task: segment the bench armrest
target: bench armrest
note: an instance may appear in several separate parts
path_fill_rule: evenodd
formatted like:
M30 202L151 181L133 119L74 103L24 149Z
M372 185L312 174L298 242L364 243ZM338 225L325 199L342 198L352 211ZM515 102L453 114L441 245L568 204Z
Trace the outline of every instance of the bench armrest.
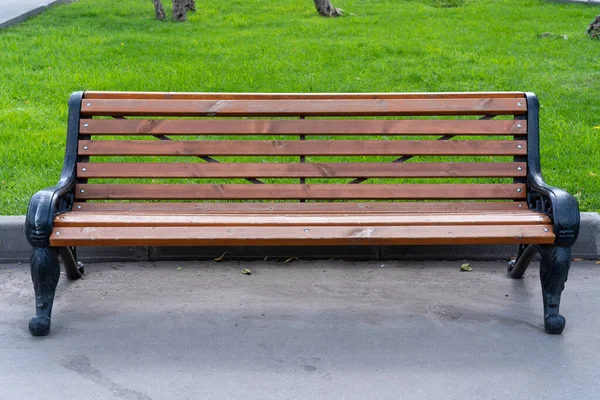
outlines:
M556 236L555 245L570 246L574 244L579 234L580 220L580 214L578 205L576 199L566 191L558 188L547 185L543 180L540 174L530 177L530 191L528 194L528 200L529 208L547 214L551 219L553 223L553 230Z
M580 221L580 213L576 199L564 190L550 186L544 181L541 171L539 141L539 102L534 93L525 93L527 103L528 147L527 163L528 167L527 186L527 200L530 209L547 214L553 222L553 231L556 237L555 244L561 246L570 246L574 244L579 233Z
M44 247L48 246L49 237L52 231L55 215L71 210L73 202L75 181L70 182L61 180L57 185L42 190L36 193L30 200L26 217L25 230L28 242L33 246L38 247Z
M54 186L42 190L33 195L29 203L25 225L25 232L28 242L35 247L49 247L49 240L53 227L54 218L58 214L71 210L74 200L74 192L76 181L77 145L79 133L79 121L83 92L72 93L69 102L69 111L66 148L64 163L59 182Z

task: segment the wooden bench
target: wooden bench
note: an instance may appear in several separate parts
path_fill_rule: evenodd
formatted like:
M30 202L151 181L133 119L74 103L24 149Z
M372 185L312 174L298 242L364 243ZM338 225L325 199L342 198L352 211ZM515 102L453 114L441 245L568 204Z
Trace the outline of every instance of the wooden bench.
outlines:
M65 161L59 184L34 194L28 209L26 235L32 247L31 270L36 296L36 315L28 325L33 335L48 335L52 305L59 274L59 255L69 279L78 279L83 271L78 267L76 248L80 246L190 246L403 245L516 244L516 260L509 265L509 275L520 278L535 254L540 252L545 324L548 333L561 333L566 321L559 313L560 298L569 269L570 249L579 231L579 211L575 199L566 192L544 184L540 170L538 100L530 93L348 94L241 94L84 92L71 95Z

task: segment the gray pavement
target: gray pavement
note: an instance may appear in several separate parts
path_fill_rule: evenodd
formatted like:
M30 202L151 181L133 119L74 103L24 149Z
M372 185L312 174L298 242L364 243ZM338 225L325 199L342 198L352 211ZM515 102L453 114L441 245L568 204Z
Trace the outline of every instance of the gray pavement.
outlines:
M0 0L0 28L4 28L9 26L14 25L39 14L49 7L58 4L64 4L73 2L75 0Z
M32 338L27 331L27 322L33 311L33 292L26 264L0 264L0 398L89 399L562 399L600 399L600 295L600 267L593 261L574 261L561 308L568 321L563 335L554 336L543 333L541 295L536 262L522 280L512 280L505 275L505 262L471 262L474 272L459 272L460 262L422 262L410 261L382 262L298 261L287 264L280 262L191 262L100 263L87 265L85 279L71 283L61 276L50 337ZM250 277L239 273L244 266L254 271Z

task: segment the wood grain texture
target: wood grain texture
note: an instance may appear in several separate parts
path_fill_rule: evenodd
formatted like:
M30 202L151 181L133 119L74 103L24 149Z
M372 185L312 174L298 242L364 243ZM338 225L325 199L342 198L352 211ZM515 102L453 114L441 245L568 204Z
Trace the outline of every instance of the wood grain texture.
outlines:
M524 92L448 92L426 93L306 93L192 93L170 92L125 92L103 91L86 91L84 94L84 99L153 99L206 100L221 100L226 99L249 100L255 99L260 100L306 99L408 99L469 98L524 98Z
M375 185L313 184L263 184L259 185L243 184L76 184L76 199L116 199L139 200L145 199L162 200L187 200L202 199L206 200L237 199L269 199L280 200L303 199L404 199L408 200L415 199L525 199L525 184L379 184Z
M526 163L445 163L438 163L77 163L77 176L81 178L234 178L238 177L271 178L353 178L357 177L400 178L436 178L481 177L526 177Z
M291 155L322 156L344 156L348 155L371 156L387 155L392 156L410 155L441 156L463 155L468 156L515 156L528 154L526 141L510 141L492 140L488 141L474 140L457 141L451 140L424 141L406 140L344 140L264 141L236 140L218 141L214 140L198 141L116 141L112 140L100 141L80 140L78 144L79 154L85 156L108 156L112 155L131 156L283 156Z
M74 202L73 211L101 213L113 213L117 212L125 214L142 212L158 214L163 213L168 215L177 214L196 214L200 213L221 214L258 214L262 215L285 214L297 214L301 215L312 214L358 214L371 213L375 214L392 213L504 213L510 212L530 214L534 212L528 210L526 202L513 201L495 202L482 202L459 201L455 202L312 202L302 203L280 202L202 202L198 203L188 202Z
M99 213L77 211L61 214L55 218L54 226L59 227L67 226L76 227L110 226L117 227L162 226L314 226L397 226L460 225L507 225L552 224L551 220L543 214L529 213L500 213L480 214L466 213L462 214L454 213L386 214L338 215L258 215L254 214L244 215L183 214L177 215L168 215L150 212L133 214L111 213Z
M99 120L85 119L80 121L80 134L85 135L300 135L424 135L526 135L527 123L522 120L306 120L182 120L173 119L163 120Z
M130 100L112 99L108 100L90 99L83 101L81 111L82 116L221 116L225 117L242 116L357 116L365 115L372 116L480 115L521 115L526 113L526 104L522 99L506 98L462 98L442 99L379 99L375 100L355 99L346 99L324 100L318 99L302 100Z
M525 243L550 244L555 240L551 225L493 225L465 226L421 226L417 229L411 226L340 226L330 227L312 226L307 228L302 226L252 227L137 227L133 229L129 227L61 227L54 228L50 240L50 246L242 246L247 245L260 246L283 245L398 245L487 244L521 244Z

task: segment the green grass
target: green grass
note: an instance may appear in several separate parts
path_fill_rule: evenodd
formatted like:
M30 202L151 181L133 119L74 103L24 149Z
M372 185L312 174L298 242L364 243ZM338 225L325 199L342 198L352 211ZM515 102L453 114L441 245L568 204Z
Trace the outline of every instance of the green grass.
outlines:
M310 0L232 0L225 3L198 3L199 11L184 24L154 21L151 3L144 1L80 0L70 5L56 7L34 19L0 32L0 215L23 214L31 194L58 181L64 150L68 95L75 90L294 92L534 91L541 100L542 166L547 182L565 188L578 197L582 211L598 211L600 207L600 41L587 39L584 29L600 11L599 7L532 0L403 1L397 0L336 0L335 5L344 9L349 16L335 20L318 17ZM567 36L569 40L537 37L544 32ZM440 3L456 3L459 7L440 7Z

